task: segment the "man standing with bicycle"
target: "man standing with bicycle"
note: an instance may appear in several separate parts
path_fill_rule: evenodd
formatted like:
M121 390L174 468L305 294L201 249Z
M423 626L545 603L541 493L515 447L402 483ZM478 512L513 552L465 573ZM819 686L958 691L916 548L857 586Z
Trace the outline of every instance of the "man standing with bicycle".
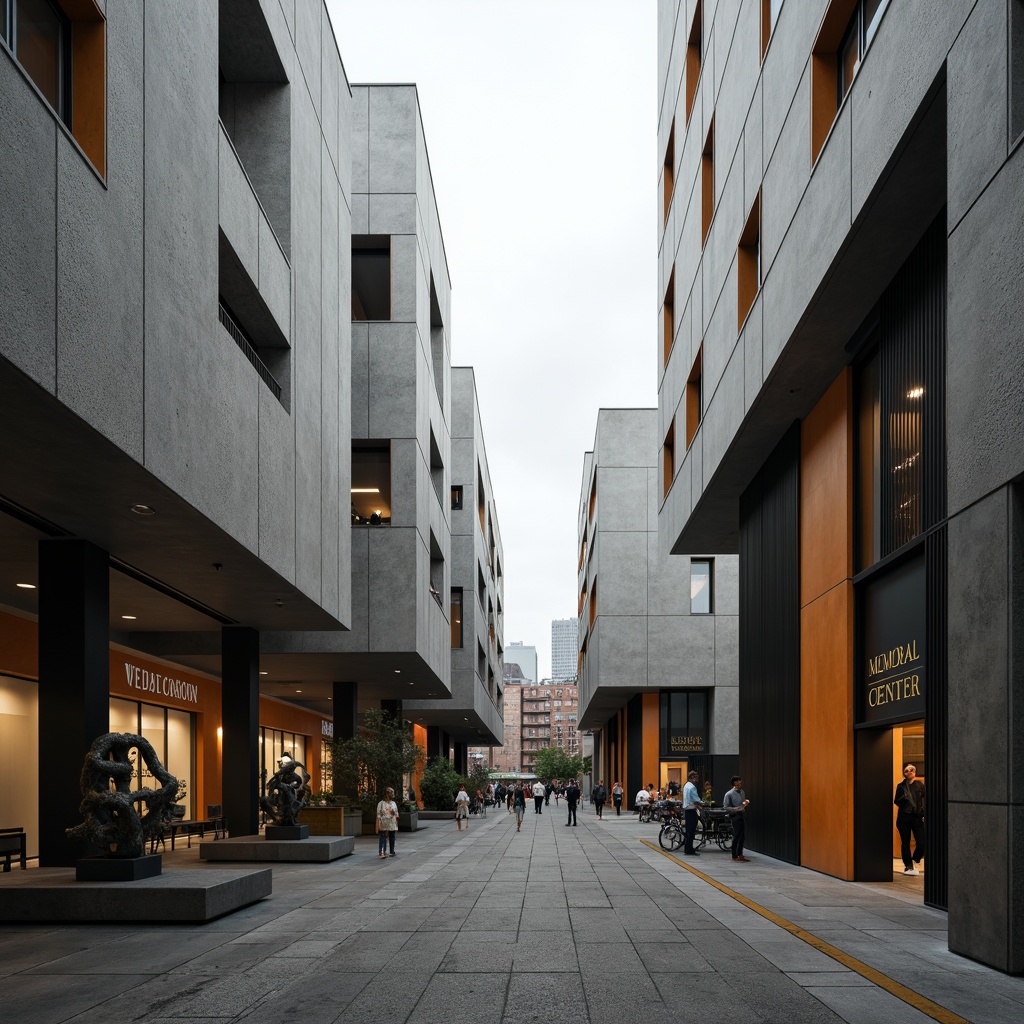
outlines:
M688 780L683 790L682 798L685 828L684 839L684 855L699 856L693 845L698 819L698 808L701 803L696 783L699 776L697 771L691 771L688 776Z

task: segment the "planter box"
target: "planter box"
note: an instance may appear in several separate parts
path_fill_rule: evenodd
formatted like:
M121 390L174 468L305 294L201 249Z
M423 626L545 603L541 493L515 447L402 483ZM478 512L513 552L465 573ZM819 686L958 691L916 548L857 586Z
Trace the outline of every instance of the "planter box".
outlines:
M310 806L302 809L300 816L301 824L309 826L311 835L357 836L361 834L362 815L360 810L351 811L339 806L318 807Z
M420 812L416 811L412 812L399 812L398 823L400 832L414 832L418 830L418 817Z
M417 813L419 817L424 820L452 820L455 816L455 811L439 811L419 810Z

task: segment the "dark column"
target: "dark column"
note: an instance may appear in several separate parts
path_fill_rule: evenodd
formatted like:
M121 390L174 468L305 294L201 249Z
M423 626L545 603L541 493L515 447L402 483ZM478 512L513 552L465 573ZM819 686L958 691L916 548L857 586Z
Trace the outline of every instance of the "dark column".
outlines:
M400 721L402 717L402 704L401 700L381 700L381 709L385 716Z
M437 757L449 758L449 736L444 730L436 726L427 726L427 757L428 761L432 760Z
M457 772L463 775L467 775L467 750L468 752L467 744L463 742L455 742L454 747L454 766Z
M259 632L246 626L227 626L222 629L222 799L224 811L232 836L256 835L259 825L259 694L258 690L259 652Z
M90 851L66 839L65 829L81 823L79 782L86 753L95 739L109 731L109 558L107 552L81 539L48 539L39 543L39 719L39 866L70 866Z
M356 735L358 718L357 703L357 684L353 682L337 682L333 682L333 737L336 742L352 738ZM337 794L342 794L355 797L356 793L354 788L345 789L339 778L333 778L332 783L332 791Z

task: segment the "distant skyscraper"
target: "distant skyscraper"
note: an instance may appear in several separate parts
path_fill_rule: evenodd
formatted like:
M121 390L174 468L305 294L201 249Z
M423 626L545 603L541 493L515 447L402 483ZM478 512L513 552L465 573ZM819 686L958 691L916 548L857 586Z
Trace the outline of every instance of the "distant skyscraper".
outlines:
M577 672L578 650L578 620L574 618L553 620L551 626L551 649L552 679L557 680L575 679Z
M522 671L523 682L538 682L538 664L536 647L531 645L525 645L521 642L512 642L504 649L504 662L507 666L511 662L518 664Z

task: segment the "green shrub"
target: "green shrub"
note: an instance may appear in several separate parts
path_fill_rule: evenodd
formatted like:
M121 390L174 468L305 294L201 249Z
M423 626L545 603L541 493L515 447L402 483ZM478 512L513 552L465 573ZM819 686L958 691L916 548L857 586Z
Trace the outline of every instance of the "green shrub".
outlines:
M457 772L449 758L437 757L430 761L424 771L420 785L420 797L423 805L427 810L442 811L454 810L455 796L460 785L468 783L466 778Z

